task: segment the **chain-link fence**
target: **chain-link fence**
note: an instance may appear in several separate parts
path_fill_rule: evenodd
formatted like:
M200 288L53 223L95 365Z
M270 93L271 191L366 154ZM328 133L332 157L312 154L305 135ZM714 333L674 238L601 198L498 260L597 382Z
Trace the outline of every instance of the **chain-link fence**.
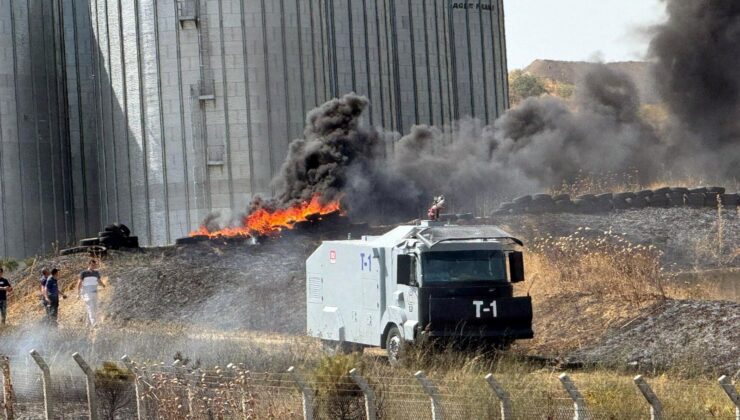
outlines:
M436 378L434 374L362 375L356 370L333 377L299 372L292 368L287 372L252 372L238 364L210 368L133 362L126 357L119 362L105 362L89 368L82 358L54 357L44 358L35 353L35 357L20 355L1 359L3 388L2 411L7 418L24 419L49 418L88 418L92 406L100 419L220 419L243 418L308 419L536 419L613 419L646 418L652 413L661 418L680 418L735 419L740 401L735 387L726 376L716 384L674 381L661 377L646 380L639 376L630 381L622 377L602 382L587 381L588 373L577 374L575 380L565 375L544 378L540 375L489 375L484 377L468 373L452 376L448 373Z

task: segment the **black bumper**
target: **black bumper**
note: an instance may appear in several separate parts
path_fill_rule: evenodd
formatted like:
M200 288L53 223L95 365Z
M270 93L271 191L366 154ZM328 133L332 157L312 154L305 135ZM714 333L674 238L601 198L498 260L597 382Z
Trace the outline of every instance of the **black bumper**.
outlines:
M440 298L430 297L428 303L428 322L423 334L432 337L459 337L503 339L524 339L533 338L534 334L532 327L532 304L531 297L521 297L494 298L488 297L444 297Z

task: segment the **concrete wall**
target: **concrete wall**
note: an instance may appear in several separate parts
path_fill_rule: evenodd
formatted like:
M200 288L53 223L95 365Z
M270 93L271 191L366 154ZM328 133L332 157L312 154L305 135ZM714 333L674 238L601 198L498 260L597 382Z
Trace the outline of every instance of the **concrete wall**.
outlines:
M0 257L21 257L50 251L54 242L66 244L73 238L76 229L72 199L75 192L71 177L71 158L69 145L64 78L64 63L61 46L63 18L57 2L45 0L0 0Z
M368 96L372 104L366 115L367 124L406 133L413 124L447 124L469 115L491 123L508 106L502 0L461 3L441 0L59 0L56 20L45 15L48 26L59 25L58 38L48 29L43 37L28 29L28 19L17 19L12 29L10 4L21 14L25 0L0 0L1 32L15 34L15 38L3 36L0 45L5 57L16 47L18 60L6 59L0 64L2 79L3 174L4 232L3 255L36 253L49 238L72 241L96 233L104 224L119 221L129 225L143 244L167 244L188 233L211 211L243 211L255 194L271 195L270 180L279 170L291 140L302 135L306 112L327 100L352 91ZM37 167L50 165L37 154L37 144L64 157L49 182L36 180ZM47 95L41 84L46 75L53 75L54 93ZM57 197L53 205L35 205L41 197ZM15 101L15 92L35 92ZM11 222L26 213L24 226ZM67 124L48 123L48 115ZM28 0L40 10L41 0Z

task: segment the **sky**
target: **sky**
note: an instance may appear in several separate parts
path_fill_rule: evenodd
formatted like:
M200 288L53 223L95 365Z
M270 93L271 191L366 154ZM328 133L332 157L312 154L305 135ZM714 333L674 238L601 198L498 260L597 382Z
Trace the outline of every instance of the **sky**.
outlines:
M571 61L623 61L644 59L649 43L648 29L651 25L662 22L665 18L664 4L659 0L504 0L508 64L510 70L525 67L536 59L551 59Z

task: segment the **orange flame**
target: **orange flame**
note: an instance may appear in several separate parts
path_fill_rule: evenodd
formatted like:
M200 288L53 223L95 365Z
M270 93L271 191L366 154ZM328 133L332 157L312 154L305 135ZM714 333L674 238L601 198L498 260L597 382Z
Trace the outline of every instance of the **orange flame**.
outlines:
M211 237L227 237L269 235L276 234L286 229L293 229L296 223L307 221L309 216L316 215L325 215L341 211L339 199L328 203L322 203L320 198L317 194L311 200L283 209L269 210L261 208L244 217L242 226L236 227L228 227L211 232L203 225L198 230L191 232L189 236L196 236L203 235Z

